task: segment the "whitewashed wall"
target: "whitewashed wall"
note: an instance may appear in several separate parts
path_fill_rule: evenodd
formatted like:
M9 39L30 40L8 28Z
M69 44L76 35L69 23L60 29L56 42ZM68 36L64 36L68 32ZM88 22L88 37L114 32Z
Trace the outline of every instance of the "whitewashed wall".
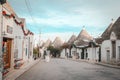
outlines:
M71 55L73 59L76 59L75 52L76 54L77 50L75 47L72 47L71 51Z
M30 62L32 59L33 61L33 40L34 36L32 35L27 35L29 36L28 47L28 52Z
M88 49L87 47L88 59L94 61L98 61L99 55L98 51L99 53L99 47L92 47L94 48L90 47Z
M39 48L39 53L41 54L41 58L43 58L44 50L43 46L42 48Z
M77 53L79 53L79 60L81 57L81 51L82 53L81 49L77 48Z
M66 58L65 54L65 50L64 48L61 52L61 58Z
M14 21L14 51L15 59L23 59L23 42L24 36L23 32L21 28L21 26L17 25ZM19 20L18 18L17 20Z
M61 58L67 58L66 54L65 54L65 50L64 48L61 52ZM67 53L68 53L68 57L69 57L69 49L66 49L66 53Z
M110 52L110 60L112 57L112 45L110 40L106 40L102 42L101 49L101 61L103 62L107 62L107 50L111 51Z
M117 40L116 43L116 61L120 62L120 48L119 50L120 46L120 40Z
M12 39L11 53L11 60L10 69L13 69L14 67L14 44L13 46L14 42L13 44L14 36L14 26L13 21L14 23L13 18L6 18L5 16L1 16L4 18L2 19L1 19L3 23L2 24L1 26L3 27L2 34L3 32L3 37L9 38ZM8 33L7 30L7 26L10 26L11 27L13 31L12 34ZM7 10L9 9L3 8L4 12L5 10L7 14L11 14L10 11Z

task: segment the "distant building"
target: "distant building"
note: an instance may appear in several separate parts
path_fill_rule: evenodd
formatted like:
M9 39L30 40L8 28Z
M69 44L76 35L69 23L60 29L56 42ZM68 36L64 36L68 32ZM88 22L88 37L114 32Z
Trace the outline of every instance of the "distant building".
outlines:
M61 39L59 38L61 37L56 37L52 44L52 46L54 46L56 48L60 48L61 47L63 43Z
M89 44L90 40L91 42L93 38L91 35L89 35L87 31L83 28L76 39L73 44L73 46L71 46L71 54L74 59L78 58L76 59L80 58L81 59L87 59L87 56L85 55L89 55L87 53L87 48L86 48Z

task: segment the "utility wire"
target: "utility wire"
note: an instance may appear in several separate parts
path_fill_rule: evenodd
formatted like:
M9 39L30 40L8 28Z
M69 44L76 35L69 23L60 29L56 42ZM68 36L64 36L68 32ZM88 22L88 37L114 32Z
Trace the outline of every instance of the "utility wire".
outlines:
M35 20L32 16L32 9L30 5L30 2L27 2L27 0L25 0L25 3L28 11L30 15L31 19L35 24L36 22Z

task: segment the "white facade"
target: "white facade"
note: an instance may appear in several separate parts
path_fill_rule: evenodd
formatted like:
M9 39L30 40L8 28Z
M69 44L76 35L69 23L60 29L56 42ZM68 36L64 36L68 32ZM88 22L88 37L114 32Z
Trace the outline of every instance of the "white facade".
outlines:
M61 56L61 58L65 58L69 57L69 49L66 49L66 53L64 48L61 52L60 58Z
M75 48L74 45L71 49L71 55L73 59L76 59L77 48Z
M104 62L110 62L110 60L112 57L112 48L111 41L109 40L105 40L107 41L103 41L101 47L101 61Z
M11 7L8 3L5 4L2 6L4 7L0 6L0 29L2 32L0 34L2 33L3 40L2 41L2 49L4 64L4 68L3 75L4 75L11 70L15 68L16 64L19 64L15 62L18 60L19 60L23 62L25 62L27 60L33 60L33 35L27 34L29 35L25 36L20 24L21 21L25 22L23 20L22 21L20 17L19 19ZM27 50L27 55L25 55L25 47ZM18 21L18 25L17 22L14 21L16 20ZM25 29L25 33L26 31L28 29ZM29 57L28 55L29 53Z
M64 48L61 52L61 53L60 57L62 58L66 58L65 51L65 50Z
M120 62L120 40L116 40L116 61L119 62Z
M115 53L116 51L115 56L115 58L113 58L113 54L112 49L113 51L112 46L112 41L110 40L106 40L102 42L101 51L101 58L102 62L112 63L116 62L120 62L120 40L116 40L115 43L116 41L116 46L114 47L116 47L115 51L116 49Z
M81 49L77 48L77 52L80 59L81 57L81 51L82 53Z
M99 47L91 47L87 48L87 50L88 55L87 59L93 61L98 61L99 57Z
M14 51L14 44L13 46L14 42L14 25L13 21L14 23L13 18L5 17L4 15L0 15L3 17L1 17L1 21L2 25L1 23L2 31L3 39L4 39L8 40L9 38L10 42L11 46L10 44L11 48L9 48L10 50L9 54L10 52L10 55L9 58L10 56L9 60L10 60L9 64L10 64L9 68L10 70L14 68L14 53L13 55ZM8 9L3 7L3 11L2 9L1 14L4 10L7 14L11 14L11 11ZM6 41L5 43L7 43ZM4 6L4 5L3 4L3 6ZM3 40L3 42L4 42L4 41ZM5 65L4 64L4 66L5 66Z
M24 50L23 46L24 38L24 34L21 28L21 26L17 25L14 21L14 58L17 59L23 59L23 50ZM19 20L19 18L16 19Z

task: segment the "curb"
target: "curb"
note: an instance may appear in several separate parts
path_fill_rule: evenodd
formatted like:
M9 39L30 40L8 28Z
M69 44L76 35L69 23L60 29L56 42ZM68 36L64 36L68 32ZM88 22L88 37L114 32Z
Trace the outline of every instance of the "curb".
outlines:
M29 64L28 65L30 66L25 66L20 68L20 69L13 71L15 72L11 74L13 75L9 75L5 78L3 79L6 80L15 80L21 75L31 68L41 60L39 58L37 61L33 61L33 63Z
M97 65L105 66L106 67L113 68L120 69L120 66L110 65L111 64L99 63L94 63Z
M112 68L120 69L120 66L117 66L108 64L97 62L92 62L83 60L79 60L67 59L69 60L79 62L85 62L86 63L99 65L107 67Z

